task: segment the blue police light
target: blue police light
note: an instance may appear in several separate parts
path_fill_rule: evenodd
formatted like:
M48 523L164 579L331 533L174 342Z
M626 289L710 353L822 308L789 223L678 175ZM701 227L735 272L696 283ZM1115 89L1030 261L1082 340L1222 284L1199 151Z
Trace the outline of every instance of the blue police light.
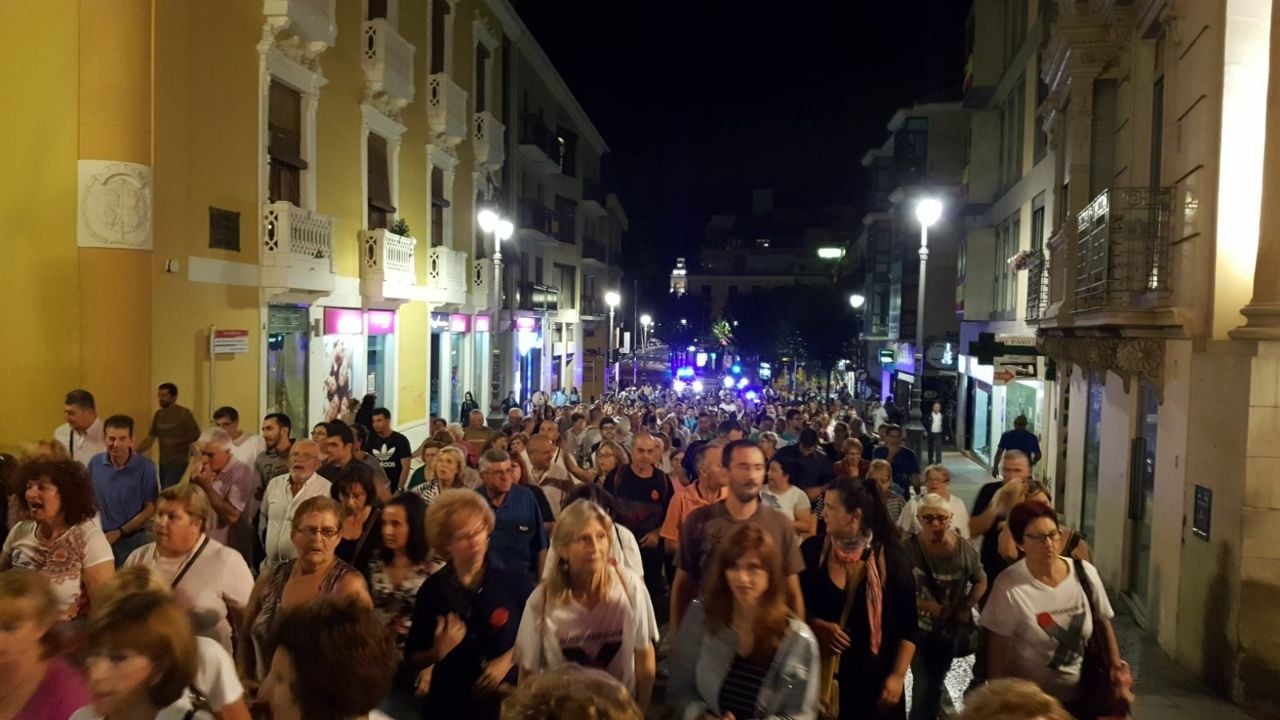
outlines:
M753 390L748 390L745 395L746 399L750 401L755 401L758 397L757 393Z
M694 368L685 366L677 369L676 374L677 377L682 379L685 378L690 378L695 376L695 372Z
M734 387L734 382L733 378L726 376L722 381L723 386L727 389L730 389Z
M737 389L741 390L745 389L749 383L747 378L740 378L737 383Z
M742 370L741 365L735 363L731 368L731 372L736 375L741 374Z

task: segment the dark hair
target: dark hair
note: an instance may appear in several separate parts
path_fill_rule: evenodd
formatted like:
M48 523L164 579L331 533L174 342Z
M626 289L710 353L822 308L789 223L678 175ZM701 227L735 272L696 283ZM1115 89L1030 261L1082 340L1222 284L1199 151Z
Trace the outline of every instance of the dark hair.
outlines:
M709 445L708 441L697 440L691 443L685 450L685 454L680 464L685 471L687 477L692 481L698 479L699 475L698 469Z
M329 437L338 437L344 445L355 445L356 439L354 432L350 426L340 421L325 422L326 432Z
M394 506L403 508L406 514L409 533L405 548L405 553L413 564L423 564L428 556L428 547L426 533L426 516L427 506L425 500L415 492L396 494L384 506L384 518L386 509ZM384 547L379 552L384 563L390 563L394 556L394 552Z
M21 509L29 512L30 508L26 499L26 493L22 491L28 484L47 477L58 490L62 507L63 521L70 527L92 518L97 512L96 500L92 481L85 467L70 459L53 459L37 457L23 462L19 465L14 482Z
M79 389L74 389L66 394L64 400L64 404L75 405L83 409L90 410L96 410L95 400L93 394L87 390Z
M216 409L213 414L213 420L228 419L234 423L238 423L240 418L238 411L234 407L228 406L223 406Z
M742 431L743 429L741 425L735 420L726 420L718 424L717 430L717 434L722 435L726 435L735 430Z
M614 498L602 485L594 483L584 483L576 486L571 492L565 506L575 501L585 499L601 507L613 518L615 509Z
M897 541L899 534L894 520L890 516L878 487L873 480L860 480L849 478L840 478L831 484L827 490L837 493L839 499L838 503L847 512L852 514L856 511L860 513L863 529L870 529L875 537L886 543Z
M615 419L609 416L603 417L600 422L600 427L604 427L606 425L617 426L617 423Z
M887 423L881 426L880 431L880 435L886 435L892 432L902 435L903 430L902 426L894 423Z
M120 413L107 417L103 424L104 429L126 429L132 438L134 430L135 423L132 417Z
M369 436L369 429L360 424L355 424L349 427L351 427L356 441L361 449L365 449L366 441Z
M580 412L573 412L570 417L571 422L576 424L579 420L584 420L587 418Z
M796 417L798 417L802 414L801 411L795 408L787 410L785 417L786 421L789 422Z
M384 417L390 421L391 415L389 409L382 407L377 407L372 412L372 417Z
M388 627L373 611L350 598L325 598L299 605L283 613L274 632L271 646L287 651L295 670L295 678L290 690L301 711L301 716L313 720L345 720L366 715L390 692L396 664L394 643Z
M819 439L817 433L813 428L806 427L800 432L798 442L799 446L803 448L808 448L817 447Z
M277 413L270 413L264 417L264 422L267 420L275 420L279 426L287 430L292 430L291 418L286 413L275 412Z
M758 610L755 620L753 644L749 656L756 660L767 660L772 658L788 630L790 613L786 601L786 579L781 560L780 550L772 537L756 524L745 522L737 525L719 544L704 580L703 594L707 625L715 633L729 628L733 614L733 595L725 576L727 570L732 567L746 554L753 551L757 553L768 574L768 585L757 602Z
M1032 521L1042 518L1047 518L1053 521L1054 525L1058 528L1058 521L1056 511L1050 505L1037 501L1024 501L1013 507L1010 511L1008 519L1008 527L1015 542L1019 545L1023 545L1025 529Z
M165 382L158 385L158 390L166 391L175 398L178 396L178 389L175 383Z
M350 471L356 467L363 467L368 470L367 466L355 459L344 471L328 473L335 476L331 482L330 497L341 502L341 496L349 493L349 487L353 485L359 485L366 494L366 505L374 507L379 504L372 472Z
M757 451L765 458L764 450L755 442L744 438L737 440L731 441L724 446L723 455L721 460L723 467L727 468L731 467L732 457L736 451L742 448L749 448Z
M778 464L791 483L795 485L803 478L804 472L804 465L795 457L783 454L777 454L770 460L770 464Z

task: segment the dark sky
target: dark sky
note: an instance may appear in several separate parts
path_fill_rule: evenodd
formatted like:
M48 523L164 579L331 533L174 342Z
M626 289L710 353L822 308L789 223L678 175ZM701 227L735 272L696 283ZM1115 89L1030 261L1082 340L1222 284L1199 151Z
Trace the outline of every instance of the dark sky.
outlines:
M884 127L895 108L917 101L957 99L963 75L965 23L971 0L804 0L785 2L702 0L515 0L516 8L612 149L620 194L631 221L629 244L654 250L629 258L629 265L654 262L668 269L682 243L696 242L710 213L748 208L752 187L776 187L778 206L801 207L826 204L859 204L862 180L861 156L888 137Z

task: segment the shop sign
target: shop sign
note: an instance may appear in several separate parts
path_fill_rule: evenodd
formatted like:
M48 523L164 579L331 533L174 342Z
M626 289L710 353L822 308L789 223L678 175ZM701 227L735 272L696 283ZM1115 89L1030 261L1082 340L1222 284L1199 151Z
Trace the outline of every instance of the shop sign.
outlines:
M449 328L449 315L445 313L431 313L430 320L430 327L433 332L441 332Z
M1036 348L1036 339L1034 336L1030 337L1025 336L1005 335L996 335L996 342L1008 346L1025 347Z
M367 313L367 334L371 336L395 334L395 312L386 310L369 310Z
M1034 379L1037 375L1037 369L1035 359L1024 356L999 356L994 359L993 381L995 386L1005 386L1019 379Z
M515 328L519 331L532 331L536 329L537 323L537 319L529 316L519 316L515 318Z
M955 370L958 362L958 348L956 344L948 341L939 341L931 345L926 355L926 359L931 367L942 370Z
M894 363L895 359L895 354L893 350L888 348L881 348L878 353L878 358L881 365L889 365Z
M473 332L484 333L490 332L491 328L491 317L487 315L475 315L473 321Z
M364 333L364 320L363 313L360 309L340 308L325 308L324 315L324 335L360 335Z
M465 333L469 331L470 317L464 314L451 314L449 317L450 327L450 331L454 333Z
M310 323L307 308L298 306L272 305L268 309L268 332L273 334L296 333L308 333L310 329Z
M249 352L249 330L223 329L214 329L211 341L211 350L214 355L225 354L242 354Z

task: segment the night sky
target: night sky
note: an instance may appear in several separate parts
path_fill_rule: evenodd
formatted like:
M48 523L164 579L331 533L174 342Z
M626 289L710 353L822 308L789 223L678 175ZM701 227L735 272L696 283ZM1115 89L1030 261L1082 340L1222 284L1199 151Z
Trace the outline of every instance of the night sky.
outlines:
M613 151L618 190L631 222L624 272L652 276L651 292L659 292L680 247L696 243L711 213L748 210L752 187L775 187L777 206L859 205L864 181L860 159L867 149L886 140L885 124L896 108L916 102L958 99L963 76L965 25L971 0L806 0L787 2L692 0L663 3L632 0L514 0L516 8Z

